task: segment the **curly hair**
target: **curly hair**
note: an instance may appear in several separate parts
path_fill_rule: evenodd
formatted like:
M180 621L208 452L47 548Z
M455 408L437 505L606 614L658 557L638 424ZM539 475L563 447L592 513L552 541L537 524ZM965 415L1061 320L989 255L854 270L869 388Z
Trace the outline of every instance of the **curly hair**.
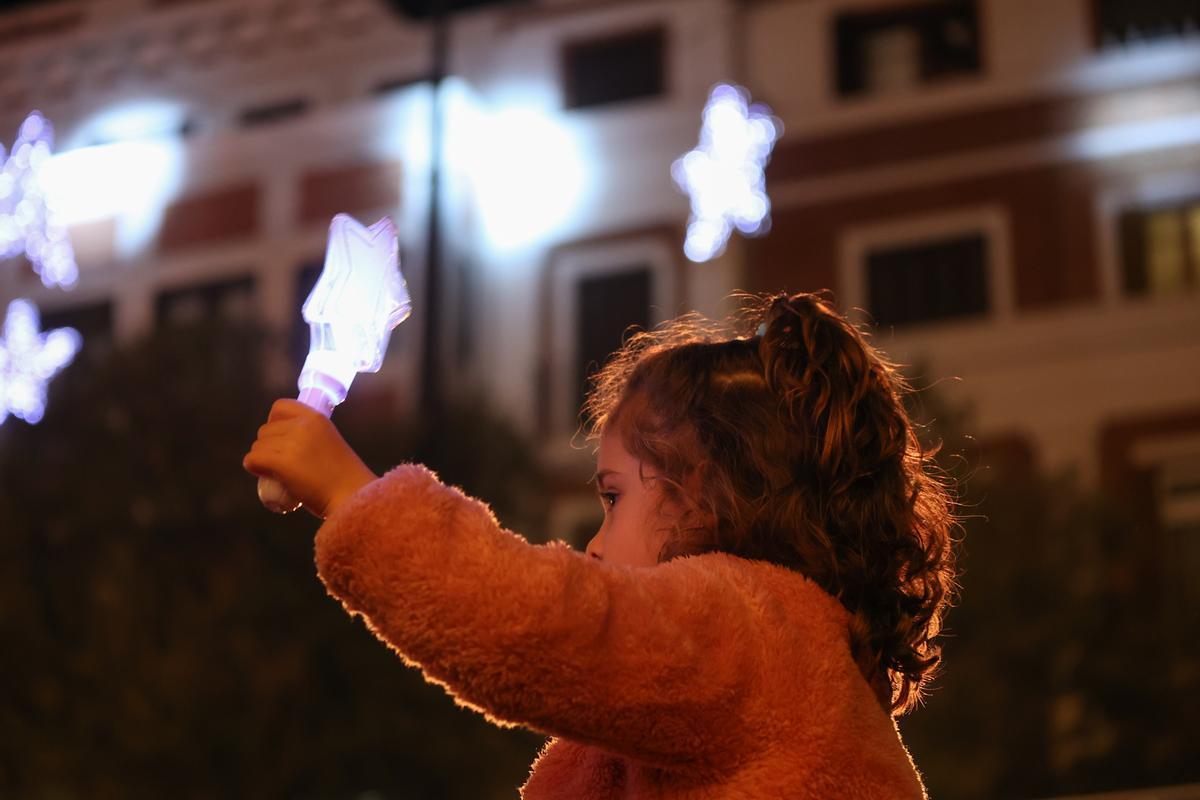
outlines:
M952 529L956 523L950 483L931 461L937 450L922 447L903 401L912 390L901 374L822 293L737 294L744 307L722 324L692 312L648 331L635 332L594 377L583 411L589 442L610 429L644 467L652 467L661 492L659 509L675 509L659 561L709 552L722 552L793 568L816 582L850 611L850 652L885 710L896 717L915 708L940 661L940 645L934 641L955 587Z

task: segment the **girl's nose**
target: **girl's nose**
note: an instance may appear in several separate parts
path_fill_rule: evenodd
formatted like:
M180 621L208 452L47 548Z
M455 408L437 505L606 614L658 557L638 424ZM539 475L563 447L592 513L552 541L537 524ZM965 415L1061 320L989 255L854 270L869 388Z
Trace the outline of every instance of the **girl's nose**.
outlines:
M588 543L586 549L587 554L591 557L602 561L601 536L598 532Z

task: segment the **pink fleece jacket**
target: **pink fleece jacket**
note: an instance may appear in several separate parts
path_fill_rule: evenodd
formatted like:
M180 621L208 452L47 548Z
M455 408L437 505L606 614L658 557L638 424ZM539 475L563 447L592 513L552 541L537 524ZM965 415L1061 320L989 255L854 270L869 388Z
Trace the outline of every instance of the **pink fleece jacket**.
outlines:
M520 795L526 800L825 798L924 798L923 785L889 715L881 709L849 653L846 610L799 572L718 553L682 558L654 567L628 567L599 562L559 542L537 546L500 527L487 505L439 482L435 474L419 464L403 464L359 491L326 520L316 535L316 567L327 588L353 614L361 614L375 634L459 702L504 725L523 725L553 737L539 756Z

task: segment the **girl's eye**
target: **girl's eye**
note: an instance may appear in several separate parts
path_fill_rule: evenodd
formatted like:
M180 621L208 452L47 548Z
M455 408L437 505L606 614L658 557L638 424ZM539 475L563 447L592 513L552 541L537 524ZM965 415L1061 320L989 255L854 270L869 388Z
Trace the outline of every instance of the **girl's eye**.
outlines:
M602 502L608 507L611 508L616 503L617 493L608 492L606 493L601 493Z

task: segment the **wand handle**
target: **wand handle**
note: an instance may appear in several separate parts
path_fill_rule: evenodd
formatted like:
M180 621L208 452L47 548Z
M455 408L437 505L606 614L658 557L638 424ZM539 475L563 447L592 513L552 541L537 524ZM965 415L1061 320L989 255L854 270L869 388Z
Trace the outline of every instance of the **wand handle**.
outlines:
M302 503L292 495L284 485L272 477L260 476L257 487L258 496L262 504L273 513L285 514L297 510ZM331 416L335 403L332 397L324 390L315 386L307 386L299 392L298 400L327 417Z

